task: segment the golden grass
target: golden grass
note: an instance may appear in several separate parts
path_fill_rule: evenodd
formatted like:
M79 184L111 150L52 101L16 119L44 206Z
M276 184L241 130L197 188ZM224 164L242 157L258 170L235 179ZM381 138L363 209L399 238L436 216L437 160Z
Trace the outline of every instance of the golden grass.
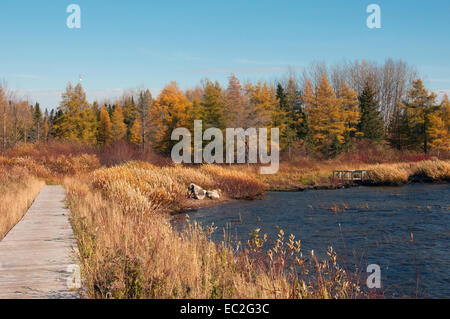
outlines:
M33 158L29 156L9 157L0 156L0 166L11 167L24 167L32 174L40 178L53 180L56 179L62 179L63 176L87 173L101 167L98 159L95 155L87 154L79 154L81 155L71 156L62 155L39 158Z
M437 160L429 160L417 162L407 163L384 164L367 167L366 183L376 185L399 185L407 183L411 181L432 182L441 182L450 181L450 161L444 161L435 159Z
M413 169L413 176L417 178L424 178L433 181L450 181L450 161L429 160L416 163Z
M130 201L138 201L133 206L140 204L156 209L169 210L185 209L187 188L190 183L194 183L206 189L220 189L223 195L233 198L254 198L264 193L265 185L250 174L227 168L209 165L202 166L198 168L178 166L160 168L147 163L139 162L130 162L119 166L99 169L90 174L93 186L97 189L102 191L104 195L115 199L126 198ZM144 197L135 196L136 190Z
M200 170L202 172L210 176L210 178L214 183L214 188L222 189L230 198L239 199L253 199L263 194L266 187L266 185L255 176L246 170L242 170L242 166L237 166L233 167L221 165L203 165Z
M310 162L290 163L281 164L279 172L273 175L262 175L254 174L254 176L266 184L268 190L285 190L325 185L332 186L331 179L333 170L367 170L365 183L368 185L399 185L414 181L427 182L441 182L450 181L450 161L434 159L416 162L376 164L352 163L343 163L339 161Z
M27 169L13 168L14 169L0 167L0 241L6 235L23 216L44 185L44 182L39 180L28 173Z
M206 174L227 175L226 171L210 167L185 171L180 167L158 170L143 163L131 163L114 168L100 170L93 173L94 178L89 177L85 179L66 178L64 182L72 215L72 223L78 242L82 272L89 296L93 298L353 298L361 296L360 287L352 281L344 270L338 266L335 253L330 249L326 260L320 261L313 256L306 258L302 256L300 245L292 236L285 240L281 231L276 244L266 254L261 250L267 238L255 231L250 238L248 248L237 253L224 244L215 244L208 239L212 229L190 224L181 232L174 230L165 215L157 212L162 202L149 185L167 187L172 190L172 184L185 183L195 177L208 179ZM229 173L236 178L240 174ZM154 177L155 181L147 180Z
M365 177L365 182L369 184L382 185L384 184L389 185L400 185L408 182L409 175L406 170L396 165L386 164L382 164L369 169Z

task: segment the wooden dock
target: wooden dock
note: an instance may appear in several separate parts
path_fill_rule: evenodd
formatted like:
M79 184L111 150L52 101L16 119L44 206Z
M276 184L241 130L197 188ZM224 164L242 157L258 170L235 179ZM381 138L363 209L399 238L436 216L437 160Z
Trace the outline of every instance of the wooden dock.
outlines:
M65 196L65 189L61 186L45 186L24 217L7 235L0 243L0 298L17 299L44 299L79 298L79 294L76 288L79 287L79 271L73 258L76 247L76 243L69 220L69 211L64 204Z
M335 170L334 169L332 178L335 180L337 179L343 181L364 181L367 170Z

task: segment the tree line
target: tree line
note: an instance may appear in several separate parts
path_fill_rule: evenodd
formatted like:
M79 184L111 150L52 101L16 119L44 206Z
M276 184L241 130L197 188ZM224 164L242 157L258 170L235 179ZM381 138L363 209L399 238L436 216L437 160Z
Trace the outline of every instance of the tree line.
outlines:
M142 149L151 148L167 155L176 141L171 141L171 133L175 128L185 127L193 131L194 120L202 120L204 129L211 127L224 128L275 127L280 128L280 148L291 156L293 151L302 148L306 153L320 155L329 158L350 150L357 140L367 139L380 143L385 143L400 150L449 152L450 103L447 95L439 102L436 95L425 88L423 82L406 63L389 59L382 65L366 62L341 63L330 67L320 63L313 64L299 75L292 74L285 79L271 83L260 81L243 83L234 75L230 76L225 88L217 81L203 80L199 86L182 91L175 82L171 82L155 97L146 89L127 94L112 103L101 105L97 102L88 103L82 85L69 83L56 110L42 112L38 103L30 105L26 102L7 98L5 90L0 87L0 132L3 151L21 141L29 142L53 139L61 139L106 146L122 140Z

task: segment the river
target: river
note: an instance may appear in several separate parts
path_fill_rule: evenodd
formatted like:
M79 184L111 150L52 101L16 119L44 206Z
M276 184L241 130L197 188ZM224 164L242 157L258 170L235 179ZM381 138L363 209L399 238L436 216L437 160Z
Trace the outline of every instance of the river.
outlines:
M190 220L200 222L205 226L213 224L218 228L211 238L216 241L223 241L223 228L228 227L234 242L246 242L251 231L258 227L272 239L276 239L278 228L283 229L286 235L293 234L302 241L303 254L313 249L320 256L324 257L327 247L333 246L341 259L341 264L352 269L356 264L364 269L369 264L378 264L381 268L382 292L388 297L450 298L450 185L411 184L399 187L359 187L335 190L310 190L302 192L268 192L262 200L246 201L232 201L212 207L203 208L189 213Z

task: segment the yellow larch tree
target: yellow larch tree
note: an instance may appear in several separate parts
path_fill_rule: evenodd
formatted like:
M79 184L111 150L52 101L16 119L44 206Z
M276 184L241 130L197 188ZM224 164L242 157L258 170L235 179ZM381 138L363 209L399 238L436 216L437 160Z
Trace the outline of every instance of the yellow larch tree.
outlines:
M178 87L176 82L171 82L162 90L154 104L154 106L150 112L150 122L154 132L153 137L154 147L164 153L169 153L175 142L171 140L172 131L177 128L188 127L189 125L188 121L192 104ZM155 134L155 130L159 132Z
M135 146L140 146L142 143L142 124L139 114L136 119L134 121L130 131L130 135L129 139L131 144Z
M268 127L272 125L272 120L275 116L276 108L278 101L276 97L275 91L265 83L259 82L254 86L249 82L245 87L245 91L249 98L247 126L262 127Z
M116 104L113 111L111 119L112 129L112 138L113 142L115 142L121 140L125 138L127 133L127 127L124 121L124 118L122 108L119 104Z
M112 141L112 125L111 123L109 114L105 106L101 108L100 115L100 121L98 131L97 139L99 144L102 145L109 145Z
M322 151L325 155L330 156L335 148L337 148L345 142L344 134L346 133L345 118L342 109L342 101L336 97L333 89L330 84L326 75L323 75L318 86L314 91L310 81L306 80L302 99L304 103L308 118L309 127L311 136L310 141L314 149Z
M354 136L358 136L357 127L359 123L360 119L360 112L358 96L356 91L351 89L347 83L343 82L340 89L339 93L339 97L341 104L343 120L345 125L344 134L347 139Z
M437 112L432 113L429 117L429 125L427 134L429 138L429 144L431 148L437 151L438 157L442 151L446 152L450 151L450 102L446 94L443 99Z
M89 105L86 99L86 95L80 83L75 86L74 88L70 82L69 82L65 92L62 95L62 100L59 107L60 116L55 119L54 128L55 134L57 138L72 140L85 143L92 144L96 142L97 122L95 111Z

